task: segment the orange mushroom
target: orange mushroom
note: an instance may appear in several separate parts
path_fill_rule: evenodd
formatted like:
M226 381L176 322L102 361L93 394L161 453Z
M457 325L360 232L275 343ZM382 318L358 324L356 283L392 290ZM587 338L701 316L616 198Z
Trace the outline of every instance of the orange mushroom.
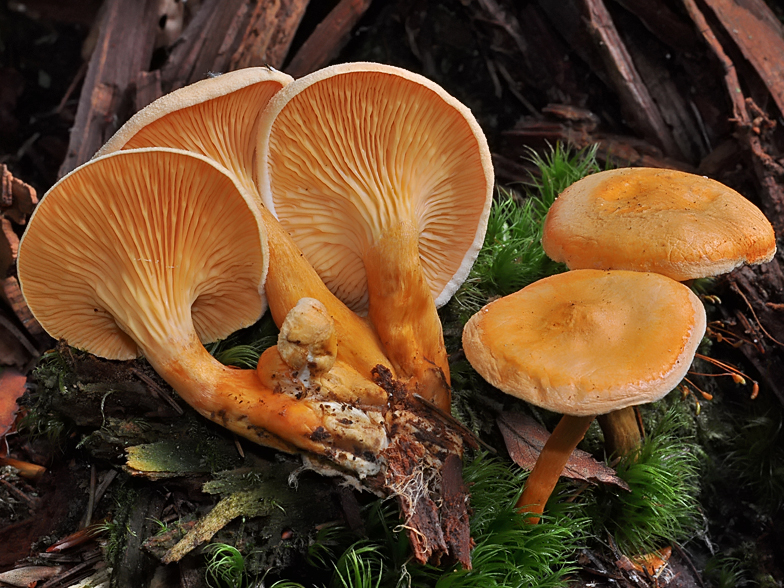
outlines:
M659 274L622 271L576 270L540 280L513 294L490 303L473 316L464 327L463 344L466 356L476 371L501 391L541 407L564 415L543 448L517 504L521 512L532 513L531 522L537 522L566 462L595 416L638 404L656 401L675 388L687 372L706 327L705 311L699 299L685 286Z
M163 96L134 115L99 151L98 156L124 149L148 147L171 147L205 155L232 171L247 193L253 195L259 206L269 242L269 272L265 287L273 319L279 327L288 313L302 297L315 298L324 303L335 322L341 356L365 377L370 379L372 370L378 365L391 367L372 328L340 302L326 287L286 232L266 209L261 207L254 177L254 163L259 115L272 96L291 81L292 77L274 70L260 67L239 70L195 83Z
M304 297L321 301L332 321L337 339L337 358L331 370L305 385L297 369L286 363L277 346L266 351L260 359L256 373L264 388L285 398L302 398L305 403L328 407L337 402L346 411L366 414L355 419L349 414L330 419L332 440L324 441L322 455L361 474L389 464L385 475L374 480L384 492L398 495L409 517L418 517L409 524L415 555L421 561L452 551L459 551L458 558L468 566L468 521L465 504L453 499L442 524L451 528L451 536L465 539L460 548L445 544L440 527L429 524L439 519L441 512L430 497L439 495L441 483L441 460L447 454L459 461L462 441L417 404L399 409L389 406L389 390L396 389L396 375L373 327L353 312L329 291L282 226L262 205L258 212L263 221L269 244L269 268L265 289L273 319L282 328L288 315ZM257 125L255 117L264 106L267 94L241 98L245 86L233 77L255 83L240 71L189 86L162 98L133 117L105 146L101 153L140 146L160 146L186 149L223 162L238 178L238 183L257 199L253 168L247 164L257 156L255 139L248 143ZM428 467L427 488L404 484L400 479L409 474L408 466ZM372 453L387 442L375 429L379 412L385 414L390 447L379 457ZM357 441L351 450L339 445L343 435L356 435ZM363 462L354 450L363 451L362 447L369 448ZM378 375L384 389L373 383L374 373ZM427 444L419 438L434 432ZM236 117L231 113L237 108L246 114ZM420 528L421 521L428 521L429 526ZM427 495L427 500L419 496L420 491Z
M548 213L544 224L542 244L547 255L556 261L563 262L571 269L619 269L660 273L678 281L724 274L745 263L756 264L770 262L776 250L775 236L771 225L759 209L737 192L710 178L673 170L648 168L622 168L589 175L566 189L555 201Z
M358 313L367 312L399 377L407 380L418 393L449 411L448 364L436 307L445 303L464 280L482 244L492 196L493 176L490 154L483 134L471 111L428 79L395 67L370 63L347 63L326 68L292 82L271 99L259 127L258 179L264 205L279 219L329 288Z
M202 345L257 321L264 309L263 288L267 266L266 239L257 205L231 174L209 158L183 151L157 148L122 151L91 160L63 178L45 195L31 219L20 246L18 271L23 293L33 314L51 335L97 355L112 359L132 359L142 354L182 398L204 416L251 440L287 451L303 450L327 457L360 474L379 471L374 455L387 441L382 415L363 412L343 403L316 398L302 398L263 387L256 370L237 370L219 364ZM356 426L344 426L350 419Z
M623 168L592 174L571 185L556 200L545 219L542 242L545 252L554 260L566 263L569 268L618 269L656 272L680 281L723 274L745 263L756 264L770 262L776 250L776 239L771 225L759 209L737 192L711 179L674 170L647 168ZM625 456L641 443L641 434L634 409L630 407L599 418L609 452Z

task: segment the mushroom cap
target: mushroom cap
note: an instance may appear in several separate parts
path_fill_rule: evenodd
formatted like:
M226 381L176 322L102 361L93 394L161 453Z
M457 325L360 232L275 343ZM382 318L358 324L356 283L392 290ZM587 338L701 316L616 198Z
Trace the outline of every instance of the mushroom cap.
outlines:
M259 187L264 205L280 220L327 286L352 309L361 313L367 309L367 281L362 254L388 229L406 222L418 236L420 261L437 306L445 304L467 276L483 242L492 197L493 177L491 158L484 134L469 109L428 79L397 67L362 62L331 66L294 81L270 100L259 127Z
M556 199L545 220L542 244L547 255L556 261L563 262L571 269L620 269L661 273L677 281L723 274L745 263L755 264L770 261L776 250L775 236L771 225L759 209L737 192L714 180L678 171L652 168L624 168L592 174L571 185Z
M199 81L164 95L139 111L121 127L97 153L96 158L118 150L151 147L170 147L206 155L236 174L247 191L255 195L256 191L253 175L255 171L254 157L256 148L256 137L259 115L273 95L292 80L291 76L267 67L251 67L237 70Z
M172 149L142 149L119 152L91 160L65 176L47 192L31 218L19 249L18 270L22 291L32 312L51 336L67 340L69 344L110 359L130 359L139 356L146 345L162 343L194 329L203 342L218 339L257 321L265 309L263 286L267 268L267 244L257 207L228 171L206 157Z
M658 400L674 388L686 374L706 328L705 308L687 286L659 274L625 271L575 270L540 280L513 294L490 303L471 318L464 328L463 346L470 363L487 381L504 392L551 411L574 416L599 415L630 406Z

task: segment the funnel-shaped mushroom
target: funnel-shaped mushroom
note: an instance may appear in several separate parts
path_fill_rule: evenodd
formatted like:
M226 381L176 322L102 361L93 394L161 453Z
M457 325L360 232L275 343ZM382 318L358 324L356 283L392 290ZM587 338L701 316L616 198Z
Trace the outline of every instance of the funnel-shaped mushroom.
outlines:
M659 273L680 281L724 274L745 263L756 264L771 261L776 250L775 236L771 225L759 209L737 192L709 178L673 170L646 168L623 168L592 174L573 184L560 195L550 209L545 221L542 242L546 254L556 261L564 262L571 269L618 269Z
M262 116L259 133L259 184L263 200L290 234L329 288L357 312L367 311L397 372L418 385L420 394L449 411L449 389L433 372L436 367L448 378L448 366L436 307L445 303L464 280L482 244L492 195L493 175L489 151L483 133L470 111L436 84L420 76L395 67L369 63L351 63L328 67L290 83L273 98Z
M64 177L47 193L33 215L20 245L18 270L23 292L33 314L50 334L97 355L113 359L128 359L143 355L180 396L203 415L254 441L289 451L298 449L332 457L334 447L344 451L337 460L353 470L354 463L368 461L362 453L370 427L350 429L340 424L343 418L373 418L340 404L293 397L263 387L255 370L237 370L219 364L200 342L217 339L256 321L263 311L262 293L266 266L266 240L257 206L229 172L206 157L171 149L142 149L125 151L94 159ZM382 420L375 418L375 436L368 449L382 447L385 434Z
M254 179L257 134L259 115L273 95L292 80L291 76L266 68L249 68L228 73L192 84L162 97L135 114L99 151L99 156L123 149L150 147L170 147L202 154L220 163L234 173L245 190L260 202ZM266 284L266 292L273 318L279 327L288 313L302 297L311 297L322 301L335 320L341 356L368 379L375 365L390 365L373 330L329 292L288 235L267 210L260 210L269 240L269 273Z
M470 363L487 381L504 392L541 407L564 415L543 449L518 504L523 512L541 514L566 462L595 416L633 405L656 401L673 389L686 374L706 327L705 311L700 301L686 286L658 274L622 271L576 270L541 280L513 294L488 304L467 322L463 336L463 346Z

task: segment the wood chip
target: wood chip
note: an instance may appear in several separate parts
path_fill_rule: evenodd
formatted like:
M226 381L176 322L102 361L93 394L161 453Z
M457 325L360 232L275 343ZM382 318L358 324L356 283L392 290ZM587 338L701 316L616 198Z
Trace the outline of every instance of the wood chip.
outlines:
M302 18L309 3L309 0L287 0L278 2L257 2L242 35L241 41L231 57L228 69L233 70L245 67L268 65L278 69L282 67Z
M28 333L35 337L42 336L46 334L44 330L32 314L22 294L18 280L12 276L0 281L0 298L4 299L13 311ZM37 355L37 351L29 343L25 346L35 355ZM19 342L24 345L24 341Z
M107 0L103 10L103 17L97 42L91 57L80 97L75 120L71 131L68 151L60 169L61 176L90 159L99 148L119 127L126 117L121 108L128 108L131 98L129 94L139 72L147 69L151 59L157 30L158 0L142 0L131 2L120 0Z

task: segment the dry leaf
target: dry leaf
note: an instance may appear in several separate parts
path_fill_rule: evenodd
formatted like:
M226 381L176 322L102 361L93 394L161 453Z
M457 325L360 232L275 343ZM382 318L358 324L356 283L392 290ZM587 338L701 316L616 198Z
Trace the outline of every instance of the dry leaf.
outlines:
M0 574L0 582L13 586L23 588L36 585L36 583L45 581L63 572L64 568L61 566L27 566L7 571Z
M527 415L520 413L505 412L497 419L508 451L514 462L521 467L528 470L532 469L549 435L548 431L532 418ZM584 451L576 449L565 466L562 476L595 484L599 483L610 484L629 491L629 485L617 476L613 469L594 459L591 455Z

